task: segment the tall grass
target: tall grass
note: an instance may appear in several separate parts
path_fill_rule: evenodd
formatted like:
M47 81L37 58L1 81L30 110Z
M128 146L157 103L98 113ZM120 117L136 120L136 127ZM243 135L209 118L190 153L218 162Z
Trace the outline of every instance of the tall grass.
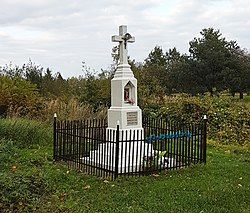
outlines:
M47 145L52 143L53 139L53 134L52 132L53 130L51 126L37 121L24 119L16 118L18 119L0 119L0 138L4 138L8 140L12 140L18 147L25 148L32 147L37 145L42 146Z
M63 100L59 98L57 98L57 99L44 102L44 107L41 111L40 115L36 118L38 119L47 122L52 122L54 113L57 113L58 119L61 120L73 120L92 119L96 118L99 119L106 119L107 117L107 107L101 107L96 110L89 104L86 103L84 104L80 102L76 98L72 98L68 100Z
M8 118L21 118L19 117L30 119L35 119L41 121L50 123L53 122L53 117L54 113L57 113L59 120L70 120L93 119L103 119L107 118L107 106L101 106L97 109L94 109L90 104L86 103L81 103L78 99L73 97L74 98L67 99L59 98L52 100L39 99L39 102L36 107L31 109L27 109L23 107L19 107L15 108L9 107L6 113Z

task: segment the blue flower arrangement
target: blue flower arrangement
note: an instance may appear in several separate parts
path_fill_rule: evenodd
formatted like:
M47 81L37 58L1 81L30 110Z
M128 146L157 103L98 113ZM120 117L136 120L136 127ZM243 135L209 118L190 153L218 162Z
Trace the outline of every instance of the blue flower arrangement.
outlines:
M180 138L184 138L185 137L190 138L192 137L192 133L188 131L184 132L177 131L177 132L170 134L162 134L155 136L157 135L152 135L150 136L146 139L147 143L151 143L155 141L163 140L168 139Z

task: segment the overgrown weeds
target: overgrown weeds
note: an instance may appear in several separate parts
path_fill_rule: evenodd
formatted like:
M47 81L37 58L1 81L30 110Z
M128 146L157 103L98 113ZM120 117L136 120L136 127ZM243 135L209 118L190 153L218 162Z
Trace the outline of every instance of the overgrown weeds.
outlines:
M15 145L22 148L27 147L25 148L30 148L34 146L38 146L52 144L52 136L53 138L52 130L52 126L47 124L42 123L38 121L25 119L17 118L15 119L0 119L0 137L8 140L12 140Z

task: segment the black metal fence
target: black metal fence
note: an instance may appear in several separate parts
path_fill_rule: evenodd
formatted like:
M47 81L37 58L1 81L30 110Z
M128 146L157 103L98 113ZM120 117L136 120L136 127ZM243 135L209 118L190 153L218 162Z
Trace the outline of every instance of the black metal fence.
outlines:
M198 163L206 163L206 146L207 120L205 119L200 124L185 124L171 121L162 118L158 119L143 119L143 129L127 130L120 130L118 124L116 129L109 129L105 120L64 121L57 121L55 117L54 122L54 160L57 161L61 160L66 161L68 165L89 174L94 174L105 178L110 177L113 179L121 175L141 175L150 174L163 171L180 169Z

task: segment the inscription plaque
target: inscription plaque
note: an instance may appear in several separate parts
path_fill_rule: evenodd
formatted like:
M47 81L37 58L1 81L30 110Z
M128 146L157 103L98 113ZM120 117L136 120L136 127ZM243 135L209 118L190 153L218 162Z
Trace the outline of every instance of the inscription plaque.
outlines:
M129 126L134 125L138 125L138 113L136 112L127 112L127 125Z

